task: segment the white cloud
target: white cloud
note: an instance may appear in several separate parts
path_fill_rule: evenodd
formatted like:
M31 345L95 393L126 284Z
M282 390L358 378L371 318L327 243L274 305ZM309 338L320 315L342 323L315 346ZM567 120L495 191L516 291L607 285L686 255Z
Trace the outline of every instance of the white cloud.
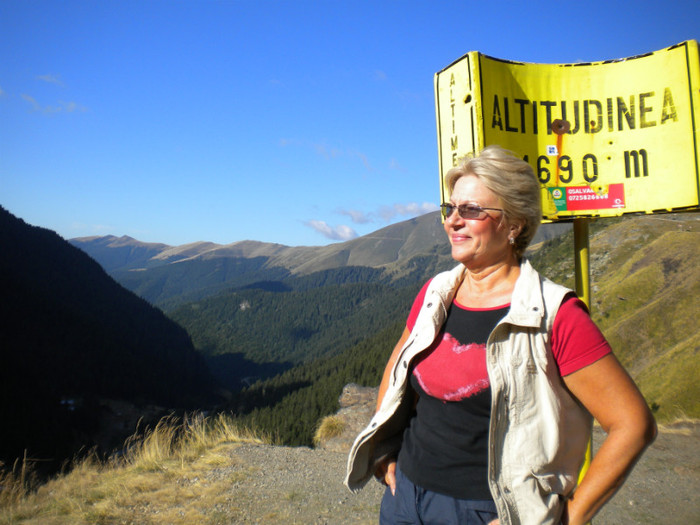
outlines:
M342 155L342 151L339 149L334 147L330 147L325 144L319 143L315 143L311 145L316 152L316 153L321 156L327 159L340 157Z
M22 93L24 94L21 94L21 97L31 105L32 105L34 111L41 111L41 107L37 101L32 97L30 95L26 94Z
M348 154L350 157L357 158L359 159L368 171L373 171L373 169L371 165L367 156L363 153L356 151L349 151Z
M64 113L83 112L87 111L87 108L73 101L59 101L59 105L55 106L50 105L42 106L35 98L30 95L24 93L20 96L32 106L32 110L35 111L49 114L54 113Z
M364 224L372 222L374 220L372 215L358 210L348 210L342 209L337 212L341 214L350 217L353 223L358 224Z
M405 169L396 159L392 158L389 163L388 168L391 170L399 171L401 172L405 172L406 170Z
M415 203L397 203L391 206L384 206L377 212L387 223L398 216L407 216L412 217L425 214L440 209L436 204L426 202L421 204L413 202Z
M404 219L411 218L428 213L439 210L439 206L433 203L414 203L397 203L390 206L384 206L373 212L365 212L354 209L338 209L337 213L349 217L354 224L385 223L389 223L398 218ZM344 241L353 239L358 237L358 233L352 228L346 225L341 225L333 227L324 221L320 220L309 220L303 224L309 227L321 234L328 239Z
M383 206L374 211L366 212L355 209L338 209L337 213L349 217L354 224L366 224L376 222L383 222L387 223L398 217L410 218L439 210L439 206L431 202L417 203L414 202L410 203L396 203L390 206Z
M333 228L324 221L310 220L305 223L305 225L313 229L327 238L333 240L339 240L344 241L356 238L358 235L353 229L345 225L340 225Z
M36 77L37 79L47 83L53 84L61 87L65 87L65 85L61 79L59 75L47 74L45 75L41 75Z
M375 70L374 73L374 79L378 81L382 82L386 81L388 77L386 73L382 70Z
M73 101L69 101L67 102L63 101L59 101L62 105L62 110L68 113L77 112L83 112L87 111L87 108Z

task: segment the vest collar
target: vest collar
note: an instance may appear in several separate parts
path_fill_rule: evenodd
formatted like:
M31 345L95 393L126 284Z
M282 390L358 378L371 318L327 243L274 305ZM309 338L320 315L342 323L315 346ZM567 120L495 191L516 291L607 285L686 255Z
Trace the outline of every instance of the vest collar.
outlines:
M517 325L536 328L540 326L545 314L544 301L541 288L540 276L535 270L527 259L523 259L520 269L520 275L515 285L512 297L510 310L505 320Z
M520 326L536 328L540 326L545 313L544 302L541 290L540 277L527 259L523 259L520 268L520 274L516 282L512 296L510 309L503 321ZM466 268L460 264L454 268L435 277L430 288L440 296L442 303L447 306L451 304L458 287L466 275Z

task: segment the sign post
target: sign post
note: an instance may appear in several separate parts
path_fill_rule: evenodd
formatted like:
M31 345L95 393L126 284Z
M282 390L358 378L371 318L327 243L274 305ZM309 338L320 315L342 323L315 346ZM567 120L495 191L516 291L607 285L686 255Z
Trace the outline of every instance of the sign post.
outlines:
M573 222L575 262L575 290L578 296L586 305L590 309L591 304L589 255L589 218L576 218Z
M573 220L574 245L575 277L575 290L577 295L586 305L590 311L591 303L590 283L589 230L589 218L577 218ZM592 441L589 440L583 464L579 473L578 483L580 483L589 468L593 453L592 448Z

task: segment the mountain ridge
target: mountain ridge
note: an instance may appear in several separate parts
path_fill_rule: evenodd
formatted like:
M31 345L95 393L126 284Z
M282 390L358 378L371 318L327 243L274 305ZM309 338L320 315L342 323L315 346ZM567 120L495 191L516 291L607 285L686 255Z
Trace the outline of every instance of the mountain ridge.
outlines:
M416 233L410 230L417 228L427 231L427 237L436 237L430 229L442 231L438 211L429 214L387 226L364 236L347 241L320 246L295 246L251 240L236 241L228 244L220 244L207 241L200 241L174 246L161 243L147 243L128 236L118 237L114 235L71 238L67 241L85 251L111 272L129 269L141 270L161 265L199 258L204 259L220 257L270 257L269 266L280 266L292 269L297 273L306 273L344 265L376 266L390 263L403 256L411 255L407 250L426 250L425 239L416 242ZM106 255L105 249L119 250L133 255L119 266ZM144 253L151 254L148 259L143 258ZM316 261L316 265L309 265L309 261ZM445 240L434 238L435 242Z
M69 239L70 243L84 251L96 260L122 285L156 305L168 309L180 304L215 294L227 288L247 286L259 281L277 280L314 274L318 272L346 267L382 268L387 274L400 278L406 270L403 266L414 256L437 256L444 260L449 260L449 244L446 240L439 212L432 212L404 221L389 225L364 236L347 241L320 246L289 246L281 244L247 240L222 245L203 241L176 246L154 243L145 243L125 236L87 237ZM547 224L540 227L535 242L550 238L570 229L571 224Z

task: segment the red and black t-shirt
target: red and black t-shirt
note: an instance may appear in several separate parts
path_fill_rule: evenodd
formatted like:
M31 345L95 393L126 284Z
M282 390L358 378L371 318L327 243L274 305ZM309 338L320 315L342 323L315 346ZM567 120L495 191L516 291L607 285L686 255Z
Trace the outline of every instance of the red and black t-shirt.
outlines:
M414 416L404 434L404 440L399 456L400 468L413 483L427 489L461 499L483 500L491 499L487 478L488 458L488 437L491 401L491 393L486 364L486 342L491 332L508 311L509 305L488 309L473 309L462 306L455 301L449 311L445 323L433 344L413 361L410 384L418 395ZM594 362L610 352L609 344L591 320L584 304L573 295L565 299L556 316L552 333L552 347L554 356L562 377ZM407 322L408 329L412 330L427 288L427 284L417 296Z

